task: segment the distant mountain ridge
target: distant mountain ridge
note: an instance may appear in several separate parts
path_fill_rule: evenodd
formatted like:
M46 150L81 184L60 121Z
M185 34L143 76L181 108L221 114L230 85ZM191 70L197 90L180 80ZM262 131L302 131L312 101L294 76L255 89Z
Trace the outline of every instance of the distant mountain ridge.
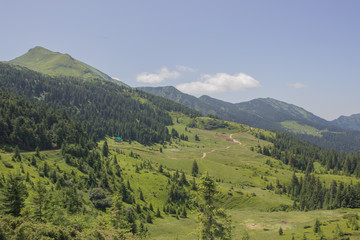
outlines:
M360 114L354 114L350 116L341 116L337 119L333 120L332 123L345 129L352 130L360 131Z
M180 103L197 110L206 115L216 115L227 120L238 122L240 118L243 123L255 127L264 126L265 124L267 129L277 130L282 127L278 124L284 121L299 121L306 123L330 125L331 123L311 113L300 107L270 98L259 98L247 102L237 103L231 103L220 100L204 95L198 98L182 92L171 86L167 86L165 87L139 87L139 89L158 96L161 96Z
M155 95L167 98L199 111L204 115L215 115L225 120L236 122L263 129L287 132L318 145L322 147L335 149L341 151L360 151L360 132L353 130L360 130L360 114L349 117L343 117L333 121L327 121L300 107L270 98L259 98L247 102L237 103L231 103L219 100L205 95L198 98L181 92L174 87L169 86L165 87L140 87L139 89Z
M120 85L128 86L127 85L119 81L113 79L106 74L91 66L75 59L68 54L64 54L56 52L51 51L45 48L38 46L36 46L23 55L16 58L8 62L17 65L23 66L32 70L46 74L54 76L62 75L63 76L81 77L86 79L91 78L97 78L117 83Z
M173 87L159 87L155 88L147 87L137 89L169 99L196 110L205 115L217 116L225 120L241 123L254 127L269 130L276 130L290 133L310 142L314 143L322 147L329 148L341 151L354 152L360 150L360 115L355 115L348 117L341 117L331 122L321 118L311 113L300 107L270 98L262 98L256 99L246 102L233 104L206 96L202 96L198 98L181 92ZM25 54L10 61L10 64L22 66L38 72L54 76L65 76L78 77L84 79L99 79L112 82L118 85L130 87L119 81L113 79L104 73L88 65L73 58L69 55L51 51L42 47L36 47L31 49Z

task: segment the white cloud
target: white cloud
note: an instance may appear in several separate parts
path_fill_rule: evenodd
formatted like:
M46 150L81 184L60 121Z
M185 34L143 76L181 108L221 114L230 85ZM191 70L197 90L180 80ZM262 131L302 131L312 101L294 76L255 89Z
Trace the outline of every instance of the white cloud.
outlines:
M152 73L144 72L137 75L137 80L138 82L149 83L153 84L154 83L160 83L164 81L166 79L175 79L179 77L180 75L180 73L176 71L171 72L165 67L164 67L154 73Z
M252 88L256 88L261 87L260 83L252 77L248 75L243 73L239 73L234 75L230 75L225 73L218 73L214 75L203 74L200 81L192 82L188 83L180 84L176 86L177 89L185 93L192 94L200 94L217 93L229 91L240 91Z
M120 81L120 79L116 77L112 77L112 79L119 81Z
M306 88L307 86L301 83L294 83L292 84L288 84L288 86L294 88L298 89L302 88Z
M181 65L177 65L175 66L177 70L185 72L196 72L197 70L193 68Z

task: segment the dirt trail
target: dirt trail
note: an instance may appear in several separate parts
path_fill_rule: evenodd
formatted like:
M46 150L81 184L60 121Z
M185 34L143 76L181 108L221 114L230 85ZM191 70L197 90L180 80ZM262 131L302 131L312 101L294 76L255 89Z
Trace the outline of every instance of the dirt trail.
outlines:
M229 141L230 139L230 142L237 143L241 145L242 143L239 141L233 138L233 134L230 134L230 137L225 139L225 140ZM206 152L204 152L201 158L202 159L206 158L207 154ZM217 150L219 149L212 149L209 153L212 153L216 151ZM227 150L231 148L231 146L227 146L226 148Z
M233 134L230 134L230 139L232 139L234 143L237 143L241 145L242 143L239 141L233 138Z

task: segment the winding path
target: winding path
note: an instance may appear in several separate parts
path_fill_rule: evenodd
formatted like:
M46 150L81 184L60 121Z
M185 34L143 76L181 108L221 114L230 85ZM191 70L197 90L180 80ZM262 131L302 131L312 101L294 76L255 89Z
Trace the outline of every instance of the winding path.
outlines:
M234 143L237 143L241 145L242 143L239 141L233 138L233 134L230 134L230 139L232 139Z
M241 145L242 143L239 141L233 138L233 134L230 134L230 137L229 137L232 141L233 142ZM203 152L203 154L201 158L202 159L206 158L207 154L206 152ZM218 149L213 149L208 153L211 153L217 150ZM226 149L227 150L231 148L231 146L227 146Z

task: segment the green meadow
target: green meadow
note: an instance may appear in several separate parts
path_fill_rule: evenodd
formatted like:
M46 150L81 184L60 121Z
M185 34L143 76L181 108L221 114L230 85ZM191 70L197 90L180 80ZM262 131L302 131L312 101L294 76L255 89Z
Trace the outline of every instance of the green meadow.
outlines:
M273 134L265 131L251 128L240 124L228 123L227 127L213 130L203 129L209 118L196 118L198 128L187 127L191 119L182 115L173 115L175 126L169 126L169 132L173 128L181 135L187 136L188 140L173 139L170 143L145 146L135 142L130 143L126 141L117 144L111 136L106 139L110 150L109 160L115 157L121 168L123 178L130 182L136 202L148 207L150 202L155 210L159 209L162 217L154 218L153 223L147 224L150 235L146 238L157 239L198 239L198 226L197 217L198 213L195 207L190 207L186 218L180 218L175 215L164 213L163 208L167 201L169 188L168 178L157 171L161 164L168 172L173 173L177 170L185 172L187 180L191 181L192 164L196 160L201 174L194 178L196 182L200 183L200 175L207 172L217 181L217 207L224 208L231 217L233 229L233 239L322 239L360 239L360 234L351 221L358 218L359 209L320 210L312 211L296 211L292 209L293 202L287 194L281 195L265 188L271 183L275 185L277 181L286 185L290 183L293 172L290 167L275 159L259 154L251 149L257 146L270 146L270 143L254 137L252 131L261 131L265 134ZM15 162L11 160L13 154L2 152L1 157L2 165L0 173L4 177L11 173L23 172L29 175L31 182L42 181L50 187L55 186L49 180L40 175L38 170L29 163L35 152L22 152L22 162ZM75 177L80 183L85 174L74 167L65 162L60 150L41 151L42 159L37 161L37 165L42 166L46 163L50 166ZM69 216L66 224L70 225L76 222L86 228L99 227L99 221L109 221L110 215L108 210L104 212L96 210L90 203L88 189L83 189L82 192L90 213L80 218ZM317 174L323 182L329 184L334 180L341 180L345 182L358 182L356 178L329 174ZM317 218L321 222L320 231L315 234L314 225ZM195 200L198 195L195 191L189 190ZM100 150L105 141L100 141L98 145ZM117 178L112 176L113 185L117 182ZM144 200L140 200L140 192L143 192ZM303 176L302 172L296 172L297 176ZM197 135L200 141L194 140ZM281 227L282 235L278 234ZM32 187L27 183L29 190ZM147 166L139 169L141 165Z

